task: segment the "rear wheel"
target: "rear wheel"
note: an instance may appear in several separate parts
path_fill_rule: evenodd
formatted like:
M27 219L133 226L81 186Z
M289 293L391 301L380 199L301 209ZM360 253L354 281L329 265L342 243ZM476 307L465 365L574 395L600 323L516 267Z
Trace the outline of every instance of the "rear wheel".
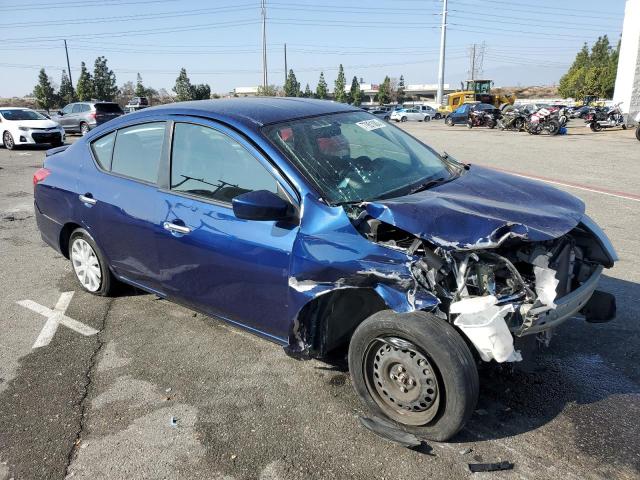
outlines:
M454 126L454 123L452 118L450 117L446 117L445 121L446 125L450 126Z
M104 256L93 239L85 229L76 229L71 235L69 242L69 256L72 266L74 272L78 281L83 289L93 294L103 296L108 296L113 292L116 282L107 264Z
M548 121L546 129L548 131L549 135L553 136L558 134L560 129L560 124L557 120L553 119Z
M640 142L640 126L636 127L636 130L635 135L638 141L639 140Z
M5 131L3 135L3 141L4 145L8 150L12 150L15 149L15 144L12 136L10 132L6 131Z
M513 123L513 127L516 131L520 131L524 129L525 124L524 120L521 118L516 118Z
M473 126L473 121L470 119L468 119L467 122L467 126L470 130Z
M425 122L429 122L431 119L431 117L427 116L425 116L424 119Z
M596 121L592 121L590 124L590 129L595 132L598 132L602 130L602 128L598 122Z
M88 124L84 122L81 122L80 125L80 132L82 135L83 136L87 135L89 133L90 129Z
M622 124L621 126L623 130L626 130L627 129L627 125L626 124Z
M402 122L406 122L407 121L407 117L406 116L402 116L404 117L401 117L400 121Z
M390 311L382 311L373 315L363 322L355 331L349 347L349 367L355 389L363 402L374 414L390 420L403 430L433 440L444 441L450 438L463 427L473 412L477 401L479 379L473 356L460 334L448 323L426 312L414 312L400 315Z
M441 114L440 113L436 113L434 117L434 119L439 120L441 118Z
M495 120L491 119L487 120L487 127L491 129L495 128L496 124Z

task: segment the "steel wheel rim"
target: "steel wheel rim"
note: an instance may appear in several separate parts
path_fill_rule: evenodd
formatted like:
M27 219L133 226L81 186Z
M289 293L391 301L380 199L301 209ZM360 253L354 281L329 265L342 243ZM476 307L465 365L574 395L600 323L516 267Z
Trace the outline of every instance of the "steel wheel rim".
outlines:
M84 288L91 292L94 292L100 289L102 274L97 255L89 243L82 238L78 238L72 243L71 254L71 259L76 276Z
M427 355L410 342L396 337L387 337L374 339L365 350L364 374L366 385L370 395L386 416L400 423L408 425L423 425L433 420L439 409L441 394L437 373Z

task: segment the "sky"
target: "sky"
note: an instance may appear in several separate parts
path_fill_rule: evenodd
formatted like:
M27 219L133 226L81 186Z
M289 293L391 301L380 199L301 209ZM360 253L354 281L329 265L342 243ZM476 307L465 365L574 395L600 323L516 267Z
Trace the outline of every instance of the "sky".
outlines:
M103 54L117 77L118 85L135 80L139 71L146 86L171 91L181 67L186 68L192 83L208 83L213 92L225 94L240 86L255 86L262 83L262 40L260 0L25 0L20 2L1 0L2 26L0 36L0 97L22 96L32 92L40 68L44 67L58 85L66 62L63 39L67 40L74 86L83 60L92 71L95 58ZM266 0L267 14L268 83L282 85L284 81L284 44L287 43L287 63L304 87L307 82L314 91L321 70L332 90L339 63L343 63L348 83L354 75L368 83L380 83L386 75L397 78L403 75L406 84L437 83L442 0L382 0L356 1ZM607 34L614 45L621 35L625 0L535 0L448 0L445 82L455 88L469 76L470 46L484 44L482 77L494 80L496 86L554 85L567 69L584 41L591 45L599 35Z

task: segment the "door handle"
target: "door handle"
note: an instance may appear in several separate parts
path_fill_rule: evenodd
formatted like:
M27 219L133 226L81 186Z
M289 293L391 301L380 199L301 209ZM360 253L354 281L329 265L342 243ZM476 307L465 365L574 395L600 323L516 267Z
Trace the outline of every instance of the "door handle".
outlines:
M168 222L164 222L163 227L164 229L173 233L186 234L188 234L192 231L189 227L172 223Z
M79 200L84 203L88 205L95 205L98 201L92 197L90 193L88 193L83 195L79 195Z

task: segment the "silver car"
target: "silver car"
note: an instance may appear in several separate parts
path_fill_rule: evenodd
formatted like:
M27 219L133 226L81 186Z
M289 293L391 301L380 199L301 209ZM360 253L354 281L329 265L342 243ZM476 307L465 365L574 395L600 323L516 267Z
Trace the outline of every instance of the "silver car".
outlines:
M84 135L97 126L107 122L124 114L120 106L114 102L76 102L67 105L50 118L62 126L66 132L75 132Z

